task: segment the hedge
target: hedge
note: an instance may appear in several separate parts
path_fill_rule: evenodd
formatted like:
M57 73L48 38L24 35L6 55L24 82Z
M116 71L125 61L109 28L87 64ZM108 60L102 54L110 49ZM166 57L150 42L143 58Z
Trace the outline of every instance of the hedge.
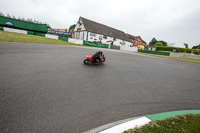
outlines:
M156 46L156 51L173 51L175 49L179 49L179 52L185 52L185 49L187 53L191 53L191 51L195 51L199 49L192 49L186 48L188 49L176 47L162 46Z
M166 52L158 51L144 50L142 50L138 49L138 52L145 53L153 54L162 55L169 56L170 54L170 52Z

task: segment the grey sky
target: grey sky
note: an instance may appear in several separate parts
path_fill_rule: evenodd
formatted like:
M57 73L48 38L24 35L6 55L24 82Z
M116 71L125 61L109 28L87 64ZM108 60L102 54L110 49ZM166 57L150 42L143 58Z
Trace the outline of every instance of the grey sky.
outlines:
M169 43L175 43L174 47L175 46L184 47L183 43L189 44L189 47L200 44L200 0L122 0L79 0L0 0L0 11L5 15L9 14L18 17L30 18L39 20L43 22L47 22L51 27L56 28L69 28L69 26L77 22L78 18L81 16L86 18L106 25L123 31L130 34L137 36L141 36L147 43L154 37L158 40L163 40Z

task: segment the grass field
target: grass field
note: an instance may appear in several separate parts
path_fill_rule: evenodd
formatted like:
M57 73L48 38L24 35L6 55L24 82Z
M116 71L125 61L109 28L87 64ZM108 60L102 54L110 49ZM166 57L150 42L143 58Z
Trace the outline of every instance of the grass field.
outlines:
M152 121L149 123L141 127L136 127L136 128L125 131L122 133L200 133L200 114L190 114L186 115L181 115L174 117L169 118L162 120Z
M64 45L68 45L79 46L81 45L70 43L65 41L52 39L44 37L34 35L30 35L15 33L3 31L0 31L0 41L7 42L17 42L32 43L38 43L51 44Z
M200 60L191 59L183 58L176 57L168 56L160 55L152 54L144 53L136 52L139 54L148 55L149 56L153 56L157 57L170 59L182 61L188 62L199 63L200 63Z

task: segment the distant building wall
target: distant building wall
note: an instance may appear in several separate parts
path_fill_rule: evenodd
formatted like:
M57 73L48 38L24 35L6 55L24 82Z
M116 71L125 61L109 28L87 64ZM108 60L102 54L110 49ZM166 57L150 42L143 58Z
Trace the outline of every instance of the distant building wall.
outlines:
M139 37L136 39L129 39L133 42L133 46L136 46L141 45L146 46L146 43L142 41L143 40Z

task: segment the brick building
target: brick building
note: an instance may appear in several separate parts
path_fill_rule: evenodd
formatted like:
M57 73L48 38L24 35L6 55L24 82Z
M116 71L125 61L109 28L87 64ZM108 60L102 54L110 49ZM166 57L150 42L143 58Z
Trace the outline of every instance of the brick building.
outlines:
M128 38L133 42L133 46L137 47L139 45L146 46L146 42L143 40L142 39L140 36L135 36L128 34L127 33Z

